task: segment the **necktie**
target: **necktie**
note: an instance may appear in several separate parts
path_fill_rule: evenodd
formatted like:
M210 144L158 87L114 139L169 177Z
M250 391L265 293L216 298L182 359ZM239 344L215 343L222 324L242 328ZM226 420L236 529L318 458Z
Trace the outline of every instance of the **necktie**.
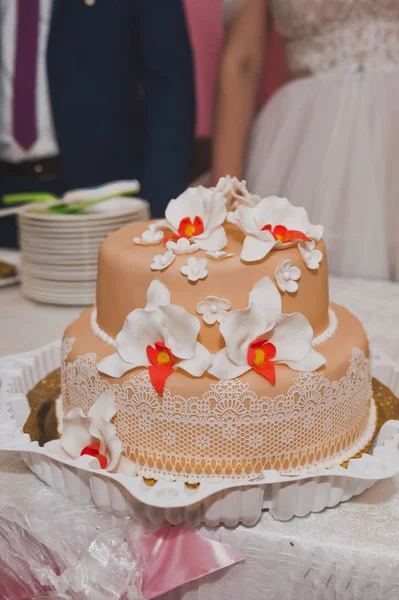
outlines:
M14 138L26 151L33 145L37 138L36 117L36 96L37 62L39 17L39 0L15 0L17 7L16 32L16 44L13 101L13 132Z

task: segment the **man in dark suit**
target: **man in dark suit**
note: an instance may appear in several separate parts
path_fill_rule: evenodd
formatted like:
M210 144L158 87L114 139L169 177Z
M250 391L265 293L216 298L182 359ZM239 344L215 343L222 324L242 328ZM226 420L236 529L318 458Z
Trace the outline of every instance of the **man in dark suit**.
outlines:
M187 188L194 127L194 91L192 54L181 0L11 0L0 0L0 195L19 192L45 191L59 195L70 188L94 186L115 180L138 178L142 187L141 196L149 200L153 217L161 216L168 201ZM11 246L16 244L15 226L8 219L0 219L0 246Z

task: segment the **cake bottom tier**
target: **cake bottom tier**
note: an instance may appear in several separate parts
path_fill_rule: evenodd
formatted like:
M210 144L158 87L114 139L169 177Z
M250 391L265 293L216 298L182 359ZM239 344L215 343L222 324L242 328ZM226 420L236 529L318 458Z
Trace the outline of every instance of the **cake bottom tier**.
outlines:
M117 379L98 373L97 362L116 350L92 335L90 324L91 308L67 329L64 337L62 363L62 413L79 406L86 414L102 392L112 389L118 410L114 420L126 456L136 463L137 474L149 477L196 481L202 478L254 478L263 470L273 469L286 474L313 471L322 465L330 467L345 461L364 448L373 435L376 418L372 395L371 374L367 338L359 321L346 309L332 304L338 320L338 327L333 337L316 348L327 358L327 364L316 373L298 373L283 365L276 366L276 386L272 385L257 373L250 371L238 379L219 381L208 375L197 379L177 371L168 378L164 396L158 396L151 383L147 369L136 369Z

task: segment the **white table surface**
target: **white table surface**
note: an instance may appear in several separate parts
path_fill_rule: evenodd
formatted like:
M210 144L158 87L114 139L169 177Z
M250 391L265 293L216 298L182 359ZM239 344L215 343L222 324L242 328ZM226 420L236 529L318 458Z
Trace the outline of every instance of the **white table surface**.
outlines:
M165 596L169 600L176 598L210 600L269 600L310 600L327 599L366 600L399 599L399 476L376 485L359 497L338 507L302 519L296 518L288 522L276 522L268 513L264 513L260 522L256 527L248 529L240 526L232 530L221 527L213 531L202 529L201 533L233 545L246 556L245 562L220 574L212 575L202 581L193 583ZM331 282L331 298L351 309L362 321L368 333L374 357L399 363L399 284L384 282L363 282L333 278ZM65 326L79 313L79 309L39 305L22 298L18 287L0 289L0 355L22 352L44 344L61 335ZM29 519L24 521L23 513L34 509L41 497L46 496L49 503L53 494L53 511L59 495L36 479L18 456L0 453L0 514L13 514L29 528ZM115 523L107 522L98 512L98 522L103 535L113 535ZM13 499L21 497L21 485L28 500L19 507ZM41 539L48 542L43 528L36 531L32 524L31 531ZM55 548L58 534L56 527L50 535ZM69 501L62 499L63 511ZM92 519L92 509L87 508Z
M0 288L0 356L11 355L31 350L44 345L62 336L66 326L78 316L84 307L67 307L43 304L32 301L24 297L21 292L21 288L19 284ZM0 248L0 260L6 260L18 264L18 253Z

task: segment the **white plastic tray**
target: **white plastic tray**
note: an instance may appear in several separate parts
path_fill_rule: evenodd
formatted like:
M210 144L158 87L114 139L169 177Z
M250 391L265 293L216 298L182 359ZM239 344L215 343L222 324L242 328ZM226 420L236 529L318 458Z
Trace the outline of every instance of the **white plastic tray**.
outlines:
M275 471L265 471L261 480L240 482L224 480L213 482L204 481L195 489L190 489L181 481L172 482L160 481L150 488L141 478L110 474L99 469L97 461L85 456L75 461L65 460L34 443L21 429L30 411L25 394L50 372L60 366L60 340L35 351L0 359L0 450L19 450L27 465L42 480L79 504L93 501L99 508L110 508L122 514L145 515L153 522L160 523L166 520L172 524L187 523L196 525L202 522L211 527L221 523L233 527L240 521L247 526L254 525L259 519L262 509L268 509L275 519L287 520L295 516L302 516L331 507L360 494L379 480L388 478L399 472L399 421L389 421L381 429L372 453L350 461L347 470L339 466L328 470L322 469L313 474L290 477L280 475ZM399 370L392 364L374 364L374 376L390 387L395 394L399 395Z

